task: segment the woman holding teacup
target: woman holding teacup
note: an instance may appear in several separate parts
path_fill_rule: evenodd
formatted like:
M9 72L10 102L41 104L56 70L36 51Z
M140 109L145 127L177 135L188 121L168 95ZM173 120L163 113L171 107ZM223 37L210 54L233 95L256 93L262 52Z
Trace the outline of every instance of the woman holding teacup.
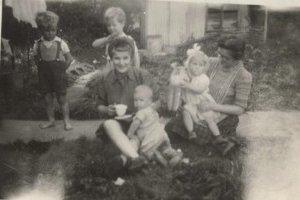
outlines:
M100 126L96 133L97 137L100 137L109 147L107 148L110 152L106 154L108 162L107 165L111 176L113 176L121 169L127 166L132 169L140 166L144 164L144 160L139 155L137 151L132 146L126 134L132 120L132 116L135 112L134 101L134 90L139 85L147 85L151 87L154 92L154 99L158 99L158 92L156 85L154 84L150 75L147 71L132 66L132 61L134 49L131 41L125 38L118 38L113 41L108 50L109 55L112 59L113 67L100 76L97 81L97 109L101 115L105 120ZM153 108L157 109L160 103L156 100L153 104ZM120 159L119 153L121 153L129 159Z

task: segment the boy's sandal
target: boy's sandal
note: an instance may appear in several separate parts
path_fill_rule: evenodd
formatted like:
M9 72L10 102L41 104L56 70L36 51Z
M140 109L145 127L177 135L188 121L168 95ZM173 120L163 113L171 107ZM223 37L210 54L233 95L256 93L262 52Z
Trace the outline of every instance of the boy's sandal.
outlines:
M228 142L228 143L224 149L223 148L222 155L224 156L228 154L233 148L235 145L234 143L230 142Z
M189 134L188 139L191 140L195 140L197 137L196 133L194 132L190 133Z
M222 135L218 135L217 137L216 135L214 142L213 140L213 144L217 145L220 144L228 143L228 140L223 137Z

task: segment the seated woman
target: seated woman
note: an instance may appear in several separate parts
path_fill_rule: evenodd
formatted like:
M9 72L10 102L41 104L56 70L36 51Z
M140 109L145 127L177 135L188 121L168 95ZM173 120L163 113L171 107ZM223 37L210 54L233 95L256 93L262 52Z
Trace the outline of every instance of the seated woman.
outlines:
M127 133L132 119L122 120L113 119L116 117L116 109L115 104L123 104L127 106L126 114L132 114L135 112L134 101L134 94L135 88L139 85L148 85L153 91L154 95L154 99L158 99L158 91L156 86L152 80L153 80L148 72L140 68L133 67L132 62L134 54L134 44L127 38L120 38L113 40L108 49L109 56L111 57L113 67L104 72L98 79L95 85L96 85L97 108L102 117L107 118L100 126L96 133L96 135L102 139L108 145L107 149L109 153L104 153L107 158L108 173L114 174L119 170L126 166L134 168L143 164L143 160L134 147L133 147L125 133ZM155 101L151 106L156 110L159 106L159 102ZM125 156L117 156L121 154Z
M245 41L233 36L229 37L223 38L218 42L218 48L217 52L220 56L217 58L209 58L207 74L210 80L209 90L216 103L211 103L207 101L203 102L200 107L203 112L213 111L221 113L221 116L218 120L218 127L223 138L225 138L235 144L236 140L231 136L235 135L237 126L239 121L238 116L245 111L249 97L252 81L252 75L247 71L243 65L242 59L244 55L245 45ZM194 125L194 130L197 136L195 142L200 145L212 141L219 141L217 140L213 140L213 135L205 122L200 122ZM169 134L174 133L188 139L189 134L184 125L182 115L178 115L166 125L166 130ZM223 154L228 152L228 145L221 149Z

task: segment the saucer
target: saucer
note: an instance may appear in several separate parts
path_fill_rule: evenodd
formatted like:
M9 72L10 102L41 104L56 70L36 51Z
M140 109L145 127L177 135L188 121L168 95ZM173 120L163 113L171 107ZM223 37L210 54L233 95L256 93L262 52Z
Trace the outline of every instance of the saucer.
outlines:
M129 114L121 116L116 116L115 119L118 120L124 120L129 119L133 116Z

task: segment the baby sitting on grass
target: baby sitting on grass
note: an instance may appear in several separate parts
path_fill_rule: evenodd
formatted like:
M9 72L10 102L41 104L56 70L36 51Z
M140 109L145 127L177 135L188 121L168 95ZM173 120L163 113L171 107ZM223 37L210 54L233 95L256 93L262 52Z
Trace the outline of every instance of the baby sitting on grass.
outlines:
M182 152L176 150L172 148L170 141L167 134L164 129L164 127L159 121L159 116L157 112L151 106L153 102L152 99L153 93L151 88L145 85L140 85L136 87L134 94L134 104L138 111L134 117L127 134L129 138L131 143L138 152L149 160L155 160L164 166L174 166L178 164L181 160L183 156Z

